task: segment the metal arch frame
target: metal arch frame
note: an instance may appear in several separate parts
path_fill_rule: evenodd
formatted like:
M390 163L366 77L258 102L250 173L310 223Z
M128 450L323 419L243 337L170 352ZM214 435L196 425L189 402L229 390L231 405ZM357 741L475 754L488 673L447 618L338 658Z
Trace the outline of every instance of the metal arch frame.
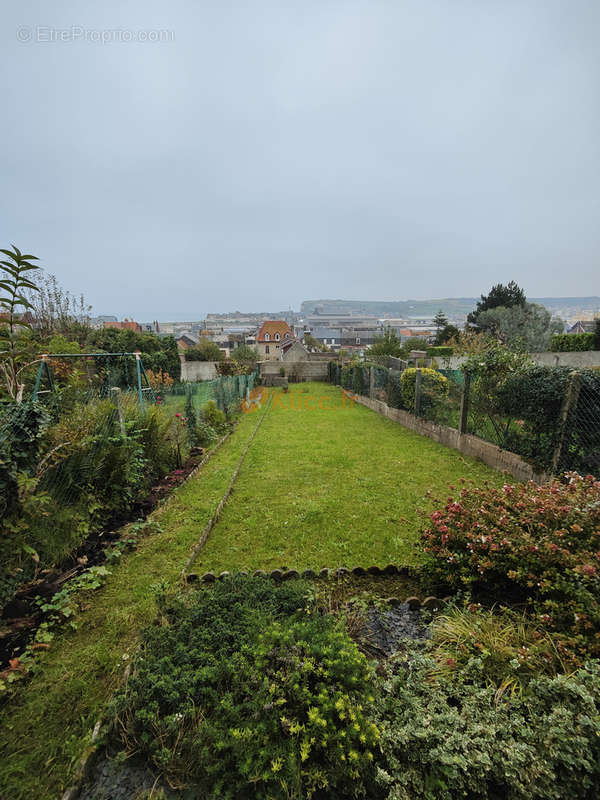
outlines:
M45 372L50 387L48 391L54 393L56 390L49 363L49 359L54 358L112 358L126 356L134 356L136 360L136 374L138 395L140 406L143 406L145 392L149 393L153 404L157 403L155 394L148 379L141 357L141 351L133 352L105 353L76 353L54 354L45 353L40 355L41 359L36 378L32 398L35 401L40 393L40 387L43 375ZM142 386L142 379L145 379L146 387Z

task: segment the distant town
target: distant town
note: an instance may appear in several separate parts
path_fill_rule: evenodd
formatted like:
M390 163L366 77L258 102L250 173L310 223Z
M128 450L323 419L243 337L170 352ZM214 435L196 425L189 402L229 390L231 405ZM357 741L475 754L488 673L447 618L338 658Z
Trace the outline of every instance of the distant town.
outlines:
M91 326L97 328L109 327L153 333L162 336L174 336L181 351L194 347L202 340L216 343L224 356L228 358L239 345L255 346L262 342L262 356L268 359L279 358L279 353L272 352L267 339L265 352L260 330L263 323L276 320L286 322L294 339L302 340L308 334L319 344L334 352L341 350L359 354L387 331L393 331L400 341L420 337L427 343L436 335L435 315L441 310L450 324L463 328L468 314L477 302L477 298L446 298L423 301L355 301L324 299L303 301L299 311L241 312L210 313L201 319L185 321L140 321L127 317L121 320L115 315L101 315L90 318ZM531 302L542 305L564 323L564 333L582 333L592 329L595 319L600 316L600 297L531 298Z

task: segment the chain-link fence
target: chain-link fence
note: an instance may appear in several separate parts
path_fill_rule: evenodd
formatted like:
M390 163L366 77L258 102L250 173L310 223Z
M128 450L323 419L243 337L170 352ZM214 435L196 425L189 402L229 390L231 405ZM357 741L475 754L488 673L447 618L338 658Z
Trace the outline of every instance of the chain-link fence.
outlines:
M532 366L504 375L468 373L463 370L397 369L370 364L351 362L343 366L331 361L329 372L330 381L349 391L385 402L391 407L401 409L427 420L473 435L520 455L538 470L556 474L570 470L600 476L600 372L592 370L572 371L567 368Z

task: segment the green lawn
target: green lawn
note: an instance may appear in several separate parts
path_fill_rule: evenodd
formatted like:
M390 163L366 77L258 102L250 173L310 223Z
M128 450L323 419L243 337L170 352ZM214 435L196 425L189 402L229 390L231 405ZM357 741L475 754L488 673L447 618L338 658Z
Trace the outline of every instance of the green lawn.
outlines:
M249 452L230 499L197 562L196 569L226 570L286 567L295 569L396 563L410 566L422 560L422 552L415 546L421 521L420 512L433 508L426 492L446 498L451 484L459 484L460 477L502 483L501 475L488 467L410 431L345 398L337 387L315 383L291 386L288 395L276 389L270 409Z
M347 566L394 563L415 564L421 559L415 546L419 525L418 509L431 506L424 496L428 489L445 497L449 485L462 477L501 483L502 477L488 468L413 433L363 407L342 403L340 389L324 384L295 385L287 395L276 394L246 458L228 505L194 568L199 569ZM47 800L58 797L68 783L69 774L86 745L86 739L108 698L122 679L123 670L141 628L150 623L155 612L150 586L161 580L174 587L188 555L220 501L261 411L243 415L233 434L196 477L177 490L167 505L153 515L165 531L141 541L136 551L125 556L102 589L82 599L85 609L78 615L79 631L59 634L50 651L40 657L38 671L0 714L0 798Z

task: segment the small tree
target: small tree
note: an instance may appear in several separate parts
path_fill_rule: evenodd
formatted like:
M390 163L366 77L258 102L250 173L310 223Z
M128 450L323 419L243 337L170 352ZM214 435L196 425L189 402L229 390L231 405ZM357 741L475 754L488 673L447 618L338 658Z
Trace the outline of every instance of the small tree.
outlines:
M383 335L374 337L374 340L368 351L369 356L375 356L386 355L400 358L403 354L403 350L401 341L394 329L386 328Z
M257 349L246 344L241 344L232 351L231 358L238 362L256 362L258 359Z
M434 343L437 346L442 346L454 340L458 341L461 335L460 330L455 326L449 323L448 323L437 331Z
M28 273L40 268L30 263L38 258L29 254L22 254L14 244L12 250L0 249L9 260L0 260L0 266L2 271L0 282L0 306L4 313L0 322L0 372L7 392L12 400L21 403L24 387L20 380L20 374L27 365L28 359L28 350L19 338L22 329L31 329L31 324L23 315L33 307L25 295L28 290L35 292L39 288L28 278Z
M188 348L185 352L185 360L194 361L209 361L218 362L223 360L224 356L217 343L204 337L203 336L195 347Z
M312 352L329 352L330 348L324 343L319 342L318 340L309 333L305 333L303 337L303 343L306 348Z
M481 295L481 299L477 304L476 309L468 315L467 320L468 324L473 326L478 327L478 317L481 312L490 310L499 307L510 308L514 306L524 306L526 302L526 297L524 291L514 281L510 281L507 286L500 284L494 285L487 296Z
M438 334L441 329L448 325L448 320L441 308L435 316L433 322L436 327L436 331Z

